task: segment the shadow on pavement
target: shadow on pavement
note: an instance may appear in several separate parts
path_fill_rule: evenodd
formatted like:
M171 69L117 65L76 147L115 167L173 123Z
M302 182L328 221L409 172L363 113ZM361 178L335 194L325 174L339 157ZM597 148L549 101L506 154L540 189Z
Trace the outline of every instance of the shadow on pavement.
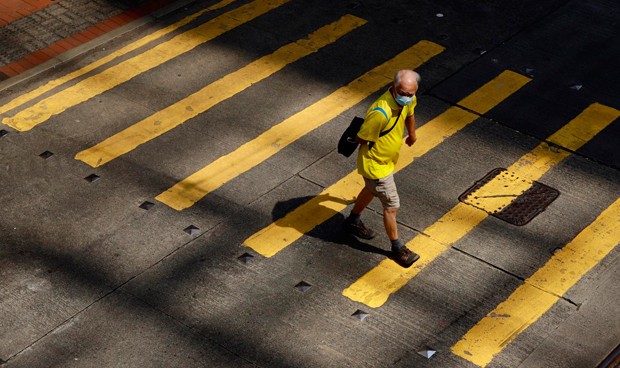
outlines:
M329 212L331 215L329 219L308 232L303 227L304 224L297 221L281 221L278 223L282 226L294 228L300 232L324 241L347 246L360 251L379 254L386 256L390 256L391 252L361 241L353 235L346 233L343 229L344 215L321 204L321 208L314 211L316 213L322 213ZM311 200L318 201L319 203L332 202L343 204L348 204L345 200L325 194L315 196L307 196L294 198L284 201L278 201L275 205L272 211L272 219L274 222L282 219L289 213Z

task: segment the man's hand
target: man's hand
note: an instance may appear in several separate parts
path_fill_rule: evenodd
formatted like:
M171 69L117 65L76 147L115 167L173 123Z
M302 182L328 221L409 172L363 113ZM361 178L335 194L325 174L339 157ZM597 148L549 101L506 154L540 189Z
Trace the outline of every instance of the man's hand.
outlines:
M406 144L409 146L411 146L416 142L417 138L418 137L414 136L409 135L406 139Z

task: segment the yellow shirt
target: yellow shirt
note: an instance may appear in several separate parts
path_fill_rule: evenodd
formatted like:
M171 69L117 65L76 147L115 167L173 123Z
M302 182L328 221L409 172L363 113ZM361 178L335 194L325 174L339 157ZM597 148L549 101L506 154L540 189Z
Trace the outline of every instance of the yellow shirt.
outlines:
M394 99L389 89L373 103L369 108L366 114L365 120L359 131L358 135L361 139L375 143L361 145L358 151L357 164L358 172L364 177L371 179L380 179L387 176L394 171L395 164L398 160L400 149L402 144L406 118L413 115L417 100L415 95L412 102L401 109ZM381 132L389 130L394 124L398 117L398 121L395 127L386 135L379 137Z

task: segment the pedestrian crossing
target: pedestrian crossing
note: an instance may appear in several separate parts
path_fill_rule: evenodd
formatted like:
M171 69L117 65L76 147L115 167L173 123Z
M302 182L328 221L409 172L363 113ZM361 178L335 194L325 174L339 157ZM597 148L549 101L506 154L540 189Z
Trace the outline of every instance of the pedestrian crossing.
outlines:
M443 51L443 47L429 41L421 41L392 59L357 78L346 86L339 89L323 99L273 127L252 141L245 144L235 151L219 159L178 183L171 188L156 197L157 200L177 210L183 210L191 206L210 192L277 153L291 143L323 124L331 120L391 82L393 71L408 67L415 68Z
M620 199L617 199L558 253L554 254L550 260L530 277L507 298L466 333L451 349L453 353L481 367L485 367L502 350L524 330L536 321L547 311L584 275L617 246L620 238Z
M239 93L252 85L265 79L290 64L336 41L342 36L363 25L366 21L350 15L346 15L339 20L321 28L311 34L307 38L299 40L282 47L271 54L263 57L236 71L227 75L185 98L165 108L96 145L77 154L76 159L83 161L93 167L98 167L115 159L148 142L206 111L218 103Z
M395 293L434 260L488 217L488 213L470 205L459 202L439 220L421 232L425 235L418 235L405 245L420 255L421 259L408 269L404 269L388 258L345 289L343 294L351 299L375 308L384 304L391 294ZM598 104L593 104L560 130L549 137L547 141L575 150L588 141L595 135L620 116L620 111ZM508 172L514 173L517 177L526 178L528 187L521 187L524 181L515 181L514 193L521 193L529 188L529 183L540 178L557 164L570 155L570 152L563 149L552 150L548 143L543 142L508 168ZM494 188L498 185L504 186L504 182L498 179L492 180L483 187L490 193L499 193L502 189ZM502 196L495 198L496 202L503 201L507 203L514 201L513 197Z
M109 67L103 71L87 78L44 99L10 117L4 118L1 122L19 131L27 131L70 108L88 100L128 81L135 77L191 50L205 43L286 3L288 0L256 0L247 4L223 14L199 26L178 35L169 40L150 48L136 56Z
M169 34L190 23L204 14L224 7L235 1L233 0L223 0L215 4L184 18L176 23L154 32L144 37L139 39L120 49L91 63L86 66L47 83L27 93L22 94L8 103L0 106L0 114L3 114L38 98L50 91L69 82L87 74L127 54L137 50ZM2 122L10 126L8 119ZM20 130L17 124L14 128Z
M244 244L263 256L270 257L274 255L297 240L302 236L344 209L347 203L351 202L363 187L363 181L357 171L353 171L342 179L325 190L315 199L310 201L291 212L284 217L249 237ZM419 141L409 149L403 149L395 170L397 172L441 143L447 138L460 130L478 118L479 114L483 114L528 83L530 79L513 72L506 71L461 101L459 105L467 108L471 111L458 107L453 107L415 131Z
M372 308L379 308L434 261L485 220L494 209L503 208L538 180L620 117L618 109L593 102L571 121L509 167L507 171L524 180L504 181L492 180L479 189L478 195L490 199L479 207L460 202L405 245L422 257L411 268L405 269L386 258L342 291L343 297ZM234 0L225 0L140 39L101 59L20 96L0 107L0 114L13 113L1 123L24 133L100 94L110 90L231 30L285 4L289 0L255 0L151 47L149 45L189 24L202 14L231 5ZM289 145L355 106L390 83L395 71L403 68L416 69L445 51L444 46L423 39L299 112L274 125L254 139L215 160L155 197L160 202L178 211L190 208L212 192L277 154ZM520 333L542 316L572 286L620 242L620 199L616 201L526 281L514 293L468 331L451 349L454 354L483 368ZM334 22L320 27L305 38L292 42L227 75L179 101L76 154L74 158L96 169L138 148L175 128L299 60L324 48L365 25L367 21L352 15L345 15ZM411 148L404 146L396 169L397 173L456 134L495 107L503 103L529 83L532 79L506 69L417 130L418 142ZM325 189L318 195L247 238L242 244L265 258L273 257L346 208L363 186L361 178L354 170ZM114 65L115 60L142 48L146 50ZM572 272L565 272L569 264Z

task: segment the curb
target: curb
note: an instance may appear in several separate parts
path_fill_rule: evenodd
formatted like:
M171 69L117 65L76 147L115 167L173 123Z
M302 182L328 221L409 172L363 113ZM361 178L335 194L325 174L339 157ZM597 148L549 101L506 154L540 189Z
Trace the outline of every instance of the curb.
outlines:
M183 7L195 2L195 0L178 0L155 11L148 15L142 17L108 32L96 38L63 53L18 75L0 82L0 92L7 89L32 78L44 72L54 68L110 41L157 20Z

